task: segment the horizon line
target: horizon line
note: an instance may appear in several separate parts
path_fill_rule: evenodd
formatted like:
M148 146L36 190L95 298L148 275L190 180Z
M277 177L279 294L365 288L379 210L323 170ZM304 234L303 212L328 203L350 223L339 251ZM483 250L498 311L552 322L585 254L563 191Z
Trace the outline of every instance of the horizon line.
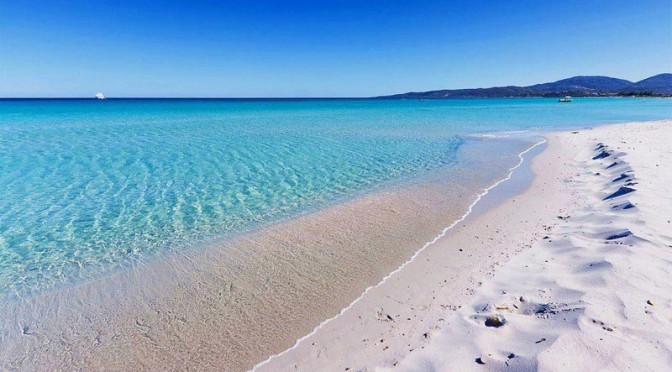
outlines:
M322 99L326 100L347 99L377 99L390 98L394 96L412 93L421 93L448 90L473 90L516 87L521 88L531 87L537 85L555 83L560 81L574 78L601 77L624 80L635 83L657 76L671 74L670 72L662 72L643 79L635 81L613 77L605 75L577 75L562 79L544 83L538 83L530 85L510 85L494 86L474 88L453 88L435 89L426 91L418 90L414 90L401 93L396 93L383 95L367 96L333 96L293 97L212 97L204 96L182 97L177 96L167 97L138 96L124 97L104 97L106 99L191 99L246 100L252 100L256 99L263 100L301 100ZM51 100L64 100L91 99L95 100L96 96L48 97L4 97L0 96L0 100ZM471 98L523 98L514 96L508 97L468 97ZM541 96L527 96L530 98L549 98ZM463 98L461 97L444 97L447 98Z

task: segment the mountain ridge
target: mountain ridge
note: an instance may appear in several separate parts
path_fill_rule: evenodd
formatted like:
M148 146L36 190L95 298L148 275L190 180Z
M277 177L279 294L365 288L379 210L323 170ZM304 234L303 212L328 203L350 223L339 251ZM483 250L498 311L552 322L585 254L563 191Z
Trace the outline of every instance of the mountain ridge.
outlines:
M662 73L636 82L605 76L576 76L552 82L523 86L508 86L484 88L462 89L448 89L419 92L412 92L376 97L377 98L391 98L406 99L410 98L427 99L474 98L527 97L553 97L570 95L579 97L604 96L672 96L672 73Z

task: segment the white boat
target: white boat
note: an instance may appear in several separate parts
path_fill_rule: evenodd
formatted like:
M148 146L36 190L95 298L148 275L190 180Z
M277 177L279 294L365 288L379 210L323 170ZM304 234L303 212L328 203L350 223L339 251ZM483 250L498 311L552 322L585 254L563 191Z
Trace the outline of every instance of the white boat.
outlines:
M106 98L103 94L102 92L98 92L97 94L96 92L95 98L99 100L105 100Z
M570 96L565 96L565 97L558 100L558 102L572 102L572 97Z

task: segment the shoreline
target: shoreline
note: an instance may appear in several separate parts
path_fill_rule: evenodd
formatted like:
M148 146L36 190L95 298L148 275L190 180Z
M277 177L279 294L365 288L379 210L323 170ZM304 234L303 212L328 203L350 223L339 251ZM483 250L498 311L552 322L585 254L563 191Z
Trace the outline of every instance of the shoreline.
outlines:
M613 156L622 156L621 147L633 149L632 142L618 139L618 132L666 130L669 135L672 120L638 123L614 124L568 132L550 133L548 149L531 161L535 175L532 186L523 192L471 219L452 235L448 235L392 281L372 292L357 306L298 345L257 365L255 370L370 370L375 367L384 369L398 367L402 370L466 370L482 366L490 370L512 367L527 369L567 367L576 369L590 364L590 352L580 351L581 358L572 361L572 355L577 352L575 343L584 338L594 338L590 347L599 351L600 359L605 363L619 347L617 343L600 344L604 331L642 327L619 317L592 315L587 321L570 315L563 320L554 320L566 311L588 311L592 306L569 301L578 290L590 296L595 289L578 279L571 286L557 288L557 296L550 296L557 281L566 282L572 273L563 268L573 266L574 253L566 257L564 266L547 275L544 266L556 259L553 255L537 253L550 241L567 239L567 232L562 232L570 216L580 215L589 203L591 189L580 188L584 181L576 181L580 173L592 176L601 172L581 170L587 159L575 160L575 156L587 157L586 144L575 139L590 136L607 138ZM614 368L633 367L640 363L659 371L672 357L672 345L655 352L649 342L662 342L661 334L641 329L630 333L630 342L636 341L638 350L646 350L643 357L632 351L611 364ZM472 252L486 262L480 263L485 270L465 269L448 261L462 252L480 245L488 246L487 253ZM504 322L504 326L486 327L481 323L490 316L496 316ZM650 303L662 302L661 313L670 313L665 307L672 300L659 296ZM574 226L579 231L595 217L589 214ZM655 157L640 145L636 154L643 158ZM604 253L599 249L586 260L599 262ZM538 316L530 318L524 309L533 305ZM658 319L659 325L672 332L672 323ZM604 312L614 312L618 302L609 302ZM628 235L622 232L605 237L607 241ZM552 319L551 329L544 331L548 325L537 319ZM586 323L598 325L597 330L584 329ZM668 271L658 261L655 271ZM630 294L647 306L640 294ZM531 284L525 275L537 275ZM607 291L618 291L618 287L608 286ZM535 339L525 344L519 338ZM653 357L653 361L643 362L647 355ZM544 259L530 259L532 253ZM535 287L544 292L531 293ZM665 191L657 190L658 195L665 195ZM463 271L455 277L455 269ZM606 221L597 220L598 226Z
M454 221L459 217L460 207L479 190L475 187L452 188L461 185L478 184L503 171L498 165L514 160L498 153L482 154L479 147L464 148L466 158L473 157L490 170L479 178L467 172L455 174L452 168L430 173L413 183L379 191L318 211L273 224L254 232L193 252L182 252L115 272L102 278L40 294L0 306L4 313L13 314L0 323L0 332L4 335L0 349L0 364L20 368L44 368L51 366L126 369L154 369L183 363L198 358L197 368L245 370L268 355L266 350L281 351L292 345L294 341L337 312L409 257L447 220ZM476 142L498 144L505 140L481 139ZM522 147L524 142L510 142ZM33 360L24 359L28 353Z
M469 205L465 213L446 227L437 235L431 240L425 243L419 250L415 251L411 257L394 270L381 279L377 284L367 287L364 292L347 306L341 309L338 314L323 321L308 334L296 340L293 346L277 354L271 355L265 360L253 366L251 370L256 370L263 367L275 359L287 354L300 346L300 344L308 339L331 322L337 319L353 307L367 295L372 290L379 287L385 283L396 274L416 260L419 255L429 247L434 244L442 238L456 226L465 221L473 212L478 203L494 189L503 183L509 180L513 177L515 171L523 165L526 155L539 146L542 146L548 142L545 139L534 144L518 154L519 160L517 164L510 168L507 175L493 184L477 195L476 199Z

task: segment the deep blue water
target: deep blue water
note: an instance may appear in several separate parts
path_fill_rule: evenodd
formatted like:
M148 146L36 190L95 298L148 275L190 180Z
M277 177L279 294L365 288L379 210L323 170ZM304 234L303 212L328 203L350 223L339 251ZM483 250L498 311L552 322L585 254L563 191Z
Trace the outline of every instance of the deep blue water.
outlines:
M593 98L560 105L555 99L435 100L93 100L0 100L0 292L18 293L49 288L72 280L93 269L100 271L211 236L221 236L324 205L372 189L387 182L408 178L434 169L456 166L458 150L476 134L518 131L541 132L553 129L594 125L604 123L672 118L672 100L659 99Z

